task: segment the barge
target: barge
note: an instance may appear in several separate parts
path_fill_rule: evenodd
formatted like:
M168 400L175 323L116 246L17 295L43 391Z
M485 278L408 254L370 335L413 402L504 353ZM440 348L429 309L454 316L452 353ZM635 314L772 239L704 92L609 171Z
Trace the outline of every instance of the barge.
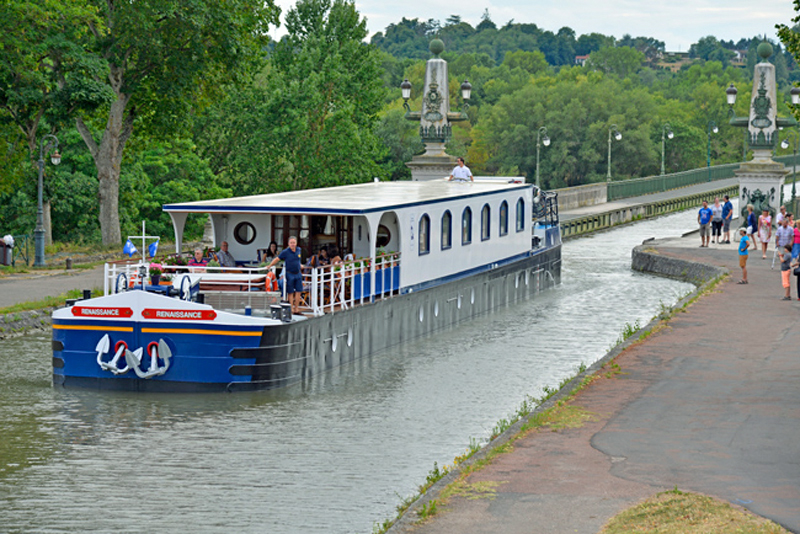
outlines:
M57 386L156 392L237 391L283 387L356 360L529 298L561 281L561 246L556 196L515 179L477 179L473 182L380 182L310 190L165 205L174 227L177 258L181 250L185 224L191 213L209 217L215 244L228 242L231 255L238 260L235 267L167 266L172 282L155 285L147 278L148 261L109 262L105 267L104 296L79 300L53 313L53 383ZM300 314L293 314L280 291L273 291L272 272L262 265L271 241L283 248L291 235L296 237L305 257L324 245L340 251L331 264L305 268Z

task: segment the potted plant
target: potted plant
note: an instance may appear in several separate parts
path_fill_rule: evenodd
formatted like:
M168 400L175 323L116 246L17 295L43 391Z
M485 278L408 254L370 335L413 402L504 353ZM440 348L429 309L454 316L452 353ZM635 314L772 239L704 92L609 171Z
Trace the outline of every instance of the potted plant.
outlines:
M160 279L160 284L163 285L171 285L173 280L172 276L168 274L162 274L162 275Z
M151 285L159 285L161 276L163 272L163 266L158 263L151 263L149 266L149 273Z

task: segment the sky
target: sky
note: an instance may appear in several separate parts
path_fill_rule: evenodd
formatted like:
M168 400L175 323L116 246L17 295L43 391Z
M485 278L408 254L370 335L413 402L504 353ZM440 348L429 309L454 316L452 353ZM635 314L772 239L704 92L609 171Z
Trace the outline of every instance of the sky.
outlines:
M796 14L791 0L761 0L756 2L740 0L676 0L670 1L658 0L500 0L465 3L451 0L355 0L357 10L366 18L370 35L383 30L390 24L399 22L403 17L422 20L435 19L443 23L451 15L459 15L464 21L476 26L481 20L484 10L488 9L491 20L499 27L513 19L515 23L534 23L541 29L555 32L566 25L575 31L577 35L595 32L620 38L625 35L652 37L665 42L666 51L685 51L702 37L712 35L720 39L737 41L741 38L765 34L776 41L775 23L792 24L791 20ZM294 4L294 0L275 0L285 14ZM280 28L273 31L272 38L280 38L285 32Z

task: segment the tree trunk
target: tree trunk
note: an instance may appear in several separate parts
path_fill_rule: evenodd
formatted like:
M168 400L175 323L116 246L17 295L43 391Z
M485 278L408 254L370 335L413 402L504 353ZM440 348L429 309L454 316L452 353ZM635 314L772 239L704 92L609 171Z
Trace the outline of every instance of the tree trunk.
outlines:
M99 184L98 191L99 213L102 241L104 245L121 244L121 234L119 216L119 182L121 163L124 147L132 132L134 109L125 110L131 96L119 91L122 85L123 72L120 67L111 66L109 78L117 97L110 105L107 124L99 144L96 143L90 131L80 117L76 120L77 128L93 157L97 171Z

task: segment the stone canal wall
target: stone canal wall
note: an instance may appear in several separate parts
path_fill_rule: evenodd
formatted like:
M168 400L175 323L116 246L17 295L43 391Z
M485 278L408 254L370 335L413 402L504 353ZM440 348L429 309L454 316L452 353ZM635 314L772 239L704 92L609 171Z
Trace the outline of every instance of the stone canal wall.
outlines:
M671 240L655 240L651 239L634 248L632 252L632 269L636 271L668 277L699 285L703 284L728 273L727 269L706 264L668 256L661 254L657 247L661 245L668 245Z
M565 239L613 227L618 225L697 207L701 204L702 200L727 194L733 197L738 196L740 186L736 185L716 190L648 203L612 209L602 213L589 215L561 222L562 238ZM561 210L561 198L559 194L559 206Z
M54 308L42 308L44 309L18 312L0 315L0 339L6 339L39 330L48 332L52 324L51 318L51 314Z

